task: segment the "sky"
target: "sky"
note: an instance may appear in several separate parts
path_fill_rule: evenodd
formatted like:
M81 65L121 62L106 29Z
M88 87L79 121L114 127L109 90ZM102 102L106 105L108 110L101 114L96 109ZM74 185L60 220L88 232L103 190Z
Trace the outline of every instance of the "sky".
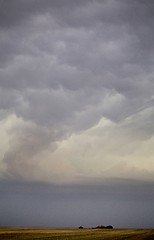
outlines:
M147 0L21 0L0 0L0 156L0 207L1 217L0 226L28 226L69 227L107 225L112 225L116 227L154 227L154 221L154 110L154 0Z

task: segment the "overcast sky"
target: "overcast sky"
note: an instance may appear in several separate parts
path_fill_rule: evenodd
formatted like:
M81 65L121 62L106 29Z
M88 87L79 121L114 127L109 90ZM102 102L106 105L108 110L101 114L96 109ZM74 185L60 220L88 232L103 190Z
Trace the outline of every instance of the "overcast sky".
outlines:
M154 0L21 0L0 0L0 156L0 190L2 197L0 203L2 214L0 225L62 226L90 225L113 224L119 227L152 227L154 223L154 205L152 201L154 197L154 35ZM36 207L43 210L37 213Z

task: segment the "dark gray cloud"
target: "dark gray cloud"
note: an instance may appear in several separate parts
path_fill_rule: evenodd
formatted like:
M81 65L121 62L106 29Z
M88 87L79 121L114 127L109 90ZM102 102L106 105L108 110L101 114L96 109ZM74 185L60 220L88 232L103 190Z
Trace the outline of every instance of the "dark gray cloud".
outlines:
M154 101L154 73L153 69L154 41L153 25L154 21L154 2L150 0L131 1L125 0L87 0L83 1L61 0L29 0L25 1L21 0L0 0L0 131L1 135L0 154L0 179L12 179L18 181L35 181L55 183L71 183L83 182L87 179L94 179L89 183L96 182L96 175L103 179L107 177L122 177L117 186L120 186L122 179L128 178L151 181L153 187L153 177L154 111L153 105ZM135 206L138 206L134 221L140 221L140 210L145 217L150 211L151 197L142 201L137 205L139 198L136 192L138 185L140 194L146 193L146 186L143 191L140 189L141 183L133 183L130 191L131 199L124 188L120 188L120 200L113 188L104 193L102 189L100 198L96 187L98 199L94 200L92 191L83 197L83 189L78 190L83 204L80 213L84 212L84 207L87 200L89 208L85 211L85 215L80 218L76 207L74 213L80 219L84 219L83 225L89 217L88 212L95 215L95 220L88 223L90 225L97 221L97 214L96 202L101 207L101 200L104 194L108 196L111 204L107 204L107 199L103 200L108 209L113 208L110 214L114 220L113 213L118 214L113 206L116 205L120 208L122 200L121 212L119 214L120 219L124 216L125 209L130 205L134 214ZM71 186L71 191L74 197L73 201L66 188L61 197L65 199L64 205L72 204L72 212L75 203L79 206L80 200ZM54 224L64 225L59 220L66 212L64 207L60 207L62 203L59 196L59 204L55 203L56 209L61 208L61 214L55 210L54 215L57 219ZM12 207L8 212L9 201L5 203L3 198L3 223L7 225L12 224L6 219L5 210L11 220ZM13 196L12 204L22 204L23 199L22 194L27 195L27 185L25 185L25 192L21 189L20 201L17 201L17 196ZM148 221L146 216L140 226L150 226L153 216ZM48 215L43 215L45 225L51 219ZM36 196L29 200L26 196L27 206L32 203ZM22 219L22 211L20 211L16 224ZM68 218L68 225L74 216L70 214ZM28 217L23 220L23 225L27 225ZM45 198L37 204L45 205ZM74 219L74 225L83 224ZM146 213L146 204L150 202ZM11 196L12 192L10 191L7 197ZM35 223L41 225L43 221ZM149 189L147 195L151 196ZM119 225L124 221L119 220ZM30 217L35 218L34 213ZM110 217L106 217L107 223ZM52 190L54 196L56 192ZM108 216L106 211L104 216Z
M105 1L30 1L18 1L16 0L12 2L8 1L1 1L0 7L1 15L0 13L1 35L0 40L1 48L0 61L1 65L0 76L0 85L1 97L0 106L5 116L6 111L12 113L26 121L30 121L39 126L44 126L62 133L68 132L68 135L75 131L87 129L97 123L103 116L114 122L121 121L135 113L139 112L142 106L150 107L153 102L153 55L153 10L154 6L153 1L134 1L132 2L115 0ZM147 131L149 135L153 134L152 117L149 121L150 130ZM140 125L144 125L144 121Z

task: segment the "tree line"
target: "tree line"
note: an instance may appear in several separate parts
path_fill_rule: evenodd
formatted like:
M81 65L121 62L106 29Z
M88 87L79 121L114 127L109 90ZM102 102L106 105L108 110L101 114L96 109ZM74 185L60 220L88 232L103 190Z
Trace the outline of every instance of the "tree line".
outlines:
M111 225L105 226L101 225L99 226L91 228L94 229L113 229L113 226ZM81 226L80 225L79 229L83 229L85 227Z

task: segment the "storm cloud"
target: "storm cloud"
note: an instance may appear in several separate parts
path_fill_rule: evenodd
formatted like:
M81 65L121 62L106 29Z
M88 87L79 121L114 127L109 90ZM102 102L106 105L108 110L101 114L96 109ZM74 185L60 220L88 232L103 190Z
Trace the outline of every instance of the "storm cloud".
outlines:
M136 0L132 1L124 0L87 0L83 1L61 0L26 0L0 0L0 130L1 134L0 155L0 178L2 182L20 182L58 184L62 185L73 184L87 184L97 183L97 177L102 184L107 179L121 179L121 183L127 179L139 182L145 181L153 186L154 176L153 146L154 142L154 70L153 66L154 44L154 33L153 29L154 19L154 1Z

